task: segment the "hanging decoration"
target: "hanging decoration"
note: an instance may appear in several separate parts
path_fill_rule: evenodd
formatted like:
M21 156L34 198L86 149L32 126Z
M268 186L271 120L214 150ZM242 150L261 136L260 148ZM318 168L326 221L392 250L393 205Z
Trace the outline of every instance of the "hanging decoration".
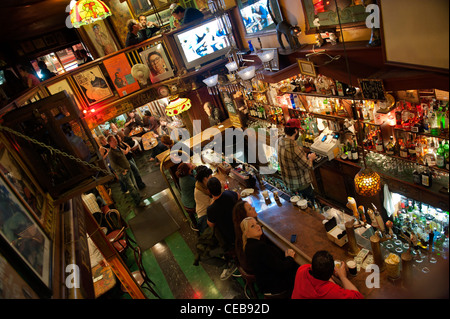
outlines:
M178 115L187 110L190 109L191 105L191 100L187 98L181 98L177 96L170 97L170 101L168 105L165 110L167 115L171 117Z
M101 20L106 18L112 14L108 7L103 1L99 0L80 0L71 8L70 15L70 19L73 27L78 28L84 25L90 24L96 21Z
M370 168L362 168L356 175L354 179L355 189L358 194L362 196L370 197L376 195L381 189L381 177L375 172Z

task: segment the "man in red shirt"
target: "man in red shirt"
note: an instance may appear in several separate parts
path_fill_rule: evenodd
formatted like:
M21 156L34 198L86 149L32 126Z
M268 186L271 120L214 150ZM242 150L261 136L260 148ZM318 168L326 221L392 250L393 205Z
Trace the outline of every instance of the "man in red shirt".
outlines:
M291 298L294 299L363 299L364 297L347 277L345 262L341 266L335 268L333 256L328 251L317 251L313 257L312 263L303 265L297 270L293 292ZM342 287L329 280L334 273L338 276L342 283Z

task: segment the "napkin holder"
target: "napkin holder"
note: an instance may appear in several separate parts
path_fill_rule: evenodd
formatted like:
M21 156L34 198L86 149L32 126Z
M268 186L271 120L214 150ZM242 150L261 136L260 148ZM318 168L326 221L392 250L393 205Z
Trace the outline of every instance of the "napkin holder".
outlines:
M337 222L335 217L332 217L331 219L327 221L324 225L326 230L328 239L333 242L340 247L344 246L348 241L348 237L346 231L337 226Z

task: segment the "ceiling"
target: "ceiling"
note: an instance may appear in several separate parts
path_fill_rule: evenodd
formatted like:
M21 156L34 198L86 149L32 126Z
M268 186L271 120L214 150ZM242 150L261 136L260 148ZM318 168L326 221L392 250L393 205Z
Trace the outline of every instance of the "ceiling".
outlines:
M33 37L54 31L65 27L65 22L69 14L66 9L71 0L0 0L0 38L2 41L13 42Z

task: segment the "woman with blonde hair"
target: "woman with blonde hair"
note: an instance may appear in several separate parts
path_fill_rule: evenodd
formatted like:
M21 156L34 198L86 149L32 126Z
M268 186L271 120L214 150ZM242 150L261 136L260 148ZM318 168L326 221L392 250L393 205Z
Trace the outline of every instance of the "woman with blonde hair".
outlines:
M256 277L257 284L261 291L266 294L279 294L281 298L289 298L293 288L296 272L299 265L294 261L295 252L291 249L287 249L284 253L275 245L266 241L261 240L263 233L261 227L253 217L247 217L241 221L241 225L243 249L248 263Z

